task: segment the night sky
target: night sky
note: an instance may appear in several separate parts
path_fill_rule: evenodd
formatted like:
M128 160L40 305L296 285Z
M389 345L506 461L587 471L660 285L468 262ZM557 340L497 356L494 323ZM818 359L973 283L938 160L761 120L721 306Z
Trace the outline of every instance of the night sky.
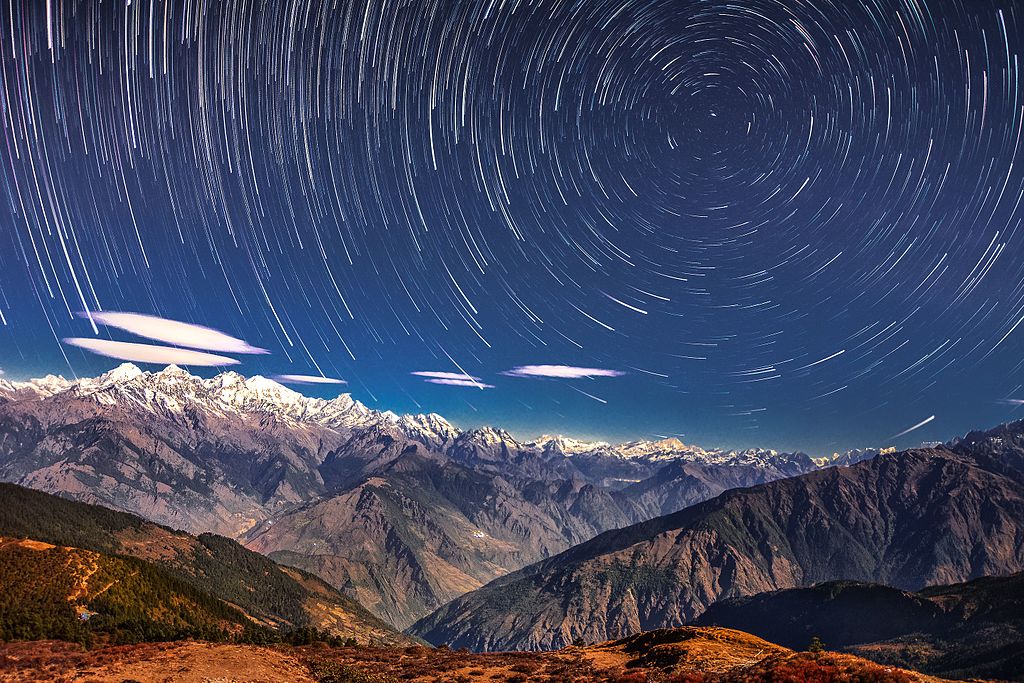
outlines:
M119 363L61 340L79 338L158 344L92 318L100 311L134 312L213 327L270 353L227 353L242 374L326 376L349 382L302 389L325 397L345 390L372 407L444 414L459 425L498 424L523 437L550 431L617 440L675 435L707 447L756 445L820 451L941 439L1023 415L1024 387L1024 185L1022 64L1024 9L1010 0L767 0L267 1L12 0L0 8L0 365L10 380L53 372L84 377ZM524 365L561 365L609 371L513 371Z

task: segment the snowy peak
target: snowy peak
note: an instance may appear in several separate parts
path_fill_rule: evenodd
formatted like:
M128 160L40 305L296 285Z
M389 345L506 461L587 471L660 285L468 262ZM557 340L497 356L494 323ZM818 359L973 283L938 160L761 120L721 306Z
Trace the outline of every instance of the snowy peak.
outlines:
M686 445L677 438L668 438L657 441L640 441L630 442L619 446L618 450L623 457L627 458L657 460L692 459L704 459L718 451L709 452L699 447Z
M53 376L22 382L0 381L0 394L10 398L37 400L88 399L100 404L153 414L180 415L186 412L231 419L245 419L270 416L279 421L293 425L315 425L342 432L378 426L390 430L396 429L407 437L441 451L459 436L459 430L438 414L404 415L370 409L346 393L329 400L306 396L271 379L258 375L247 377L229 370L206 380L172 364L157 372L147 372L130 363L126 363L96 377L72 381Z
M209 379L198 377L175 365L170 365L157 372L146 372L131 363L125 363L97 377L72 381L53 376L22 382L5 382L0 388L7 396L39 400L61 400L65 395L69 398L87 398L104 405L118 405L130 410L139 410L151 413L181 413L187 409L224 417L244 418L253 414L270 414L281 420L299 423L314 423L334 429L359 427L383 419L380 413L372 411L346 394L331 400L307 397L265 377L259 376L247 378L235 372L226 372Z
M750 466L762 469L778 470L787 474L794 474L824 466L803 453L783 453L770 449L725 450L720 449L706 450L698 446L684 443L680 439L672 437L655 441L641 440L612 445L602 442L587 442L545 435L527 445L549 454L559 454L569 458L607 458L616 459L639 466L652 467L678 462L690 462L703 465ZM827 464L851 464L844 462L833 462L829 460Z
M312 400L278 383L258 375L247 379L232 372L230 377L225 373L203 383L213 396L226 403L250 410L271 409L275 408L293 416L304 407L306 402Z
M131 363L124 363L116 368L107 372L96 379L100 384L107 385L122 382L130 382L146 374L138 367Z
M461 434L460 440L465 444L491 449L504 447L511 451L521 449L522 445L508 432L502 429L487 426L466 431Z
M610 444L602 441L583 441L560 435L543 435L526 445L537 448L549 453L567 455L574 455L604 450L610 448Z
M797 472L836 465L849 465L888 451L876 449L861 449L814 459L804 453L780 453L772 449L706 450L673 437L654 441L643 440L614 445L601 441L586 441L560 435L545 435L525 444L503 429L487 426L463 432L436 413L405 415L371 409L344 393L330 400L306 396L275 381L258 375L248 378L232 370L204 380L173 364L157 372L147 372L130 363L125 363L97 377L72 381L53 375L20 383L0 379L0 395L12 400L60 400L63 395L152 414L206 414L224 418L245 419L268 416L292 425L315 425L342 432L374 427L401 435L457 459L485 459L494 463L533 455L551 462L576 459L575 463L596 459L617 460L647 469L674 462L690 462L709 465L751 466Z
M889 447L885 448L866 448L854 449L841 453L837 452L829 456L818 458L813 458L814 462L820 467L839 466L847 466L879 456L890 455L896 452L896 447Z
M48 375L44 377L21 382L0 380L0 389L9 395L22 394L39 397L48 397L64 391L71 387L73 383L61 376Z
M396 418L398 427L408 436L417 440L433 448L441 449L455 440L460 435L460 431L441 416L435 413L427 414L403 415Z

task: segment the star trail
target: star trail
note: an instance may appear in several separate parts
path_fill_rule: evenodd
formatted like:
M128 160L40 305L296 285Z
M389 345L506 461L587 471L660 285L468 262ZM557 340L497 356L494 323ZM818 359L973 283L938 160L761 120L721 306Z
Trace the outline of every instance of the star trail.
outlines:
M8 378L42 373L89 374L112 366L96 349L131 355L124 312L198 325L245 345L244 356L180 349L191 357L231 357L241 372L288 378L328 395L341 389L372 406L402 411L436 411L465 424L495 423L528 435L549 431L618 439L675 434L709 445L828 449L945 437L1019 416L1024 398L1024 170L1021 78L1022 10L1012 2L977 0L584 0L326 2L317 0L11 1L0 7L0 365Z

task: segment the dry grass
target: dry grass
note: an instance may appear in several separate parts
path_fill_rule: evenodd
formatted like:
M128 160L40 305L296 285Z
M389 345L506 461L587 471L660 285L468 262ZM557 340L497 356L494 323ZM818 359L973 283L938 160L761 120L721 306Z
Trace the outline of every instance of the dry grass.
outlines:
M938 683L938 679L881 666L850 655L797 653L742 632L717 628L685 628L652 632L588 647L572 647L553 652L535 653L478 653L425 648L390 649L350 648L333 649L301 648L297 653L322 683L699 683Z
M261 647L185 642L99 648L88 652L72 645L50 642L0 645L0 682L54 681L58 683L121 683L127 679L147 683L260 682L315 683L942 683L937 679L883 666L849 655L827 652L817 654L793 652L744 633L727 629L705 628L656 631L588 647L573 647L546 653L475 653L423 647L389 648Z

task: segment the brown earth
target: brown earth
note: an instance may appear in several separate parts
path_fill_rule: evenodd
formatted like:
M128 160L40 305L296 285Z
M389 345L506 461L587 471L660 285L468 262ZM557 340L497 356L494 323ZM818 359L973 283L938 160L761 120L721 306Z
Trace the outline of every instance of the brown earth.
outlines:
M109 647L88 652L66 643L43 642L39 643L20 643L0 646L0 681L14 683L123 683L127 681L142 683L315 683L307 667L296 658L284 650L252 646L190 642L149 644Z
M85 651L67 644L51 642L0 645L0 683L51 681L58 683L421 683L740 683L803 681L817 683L942 683L939 679L880 665L849 655L828 652L816 654L795 652L742 632L718 628L685 628L652 632L588 647L571 647L551 652L474 653L422 647L390 648L264 647L187 642L108 647Z

